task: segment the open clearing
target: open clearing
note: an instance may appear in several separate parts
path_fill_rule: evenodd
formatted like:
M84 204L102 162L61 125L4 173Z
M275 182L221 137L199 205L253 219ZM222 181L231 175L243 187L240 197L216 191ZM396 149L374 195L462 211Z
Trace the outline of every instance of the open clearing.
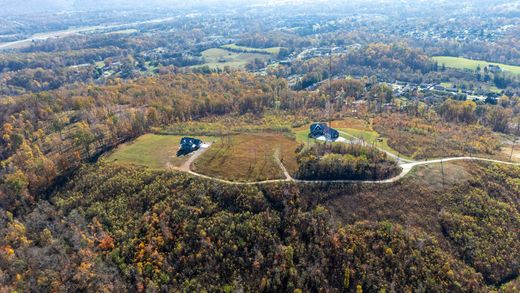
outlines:
M243 52L259 53L263 53L277 55L280 51L282 47L261 48L256 48L243 46L239 46L235 44L228 44L230 45L225 45L221 47L225 49L244 51Z
M234 181L257 181L275 179L285 179L285 176L276 158L280 160L291 174L295 173L297 166L295 155L295 150L298 145L296 141L281 134L267 133L256 133L254 134L245 134L225 136L219 141L214 144L195 161L192 167L193 171L209 176Z
M478 60L473 60L461 57L440 56L436 56L431 58L435 60L441 65L444 64L445 66L450 68L461 69L476 70L479 65L482 69L486 66L492 65L496 65L501 66L502 70L510 72L516 74L520 74L520 66L516 66L497 63L489 62Z
M109 162L112 162L120 164L127 164L145 166L155 169L166 169L168 165L178 167L182 165L190 156L178 157L176 155L182 136L146 134L133 141L120 146L105 159ZM210 141L216 139L209 137L197 137L205 141Z
M118 30L105 33L108 35L121 34L132 34L138 32L138 30L136 29L125 29L121 30Z
M387 138L383 138L379 142L380 134L370 128L370 126L365 120L353 118L346 118L342 120L331 121L331 126L340 132L340 137L342 137L349 141L354 137L363 141L368 145L372 145L402 158L410 160L411 158L399 153L388 145ZM307 143L313 143L314 139L308 138L309 128L311 124L294 129L293 131L298 142Z
M203 51L202 54L206 62L201 65L193 66L196 67L208 66L213 69L218 68L222 69L226 66L228 66L235 69L240 68L244 68L248 63L252 62L257 58L263 61L267 61L270 59L270 55L255 53L238 53L219 48L214 48Z
M511 159L511 161L516 162L520 162L520 145L517 145L512 149L511 145L506 145L501 148L501 153L502 157L504 160L508 160Z
M342 128L338 127L337 130L340 131L340 136L344 137L348 140L352 138L352 137L347 136L350 135L357 138L362 140L368 145L372 145L378 148L400 157L406 159L412 159L409 157L401 154L388 145L388 138L381 138L380 134L373 130L362 130L350 128ZM347 133L347 135L342 134L341 132Z

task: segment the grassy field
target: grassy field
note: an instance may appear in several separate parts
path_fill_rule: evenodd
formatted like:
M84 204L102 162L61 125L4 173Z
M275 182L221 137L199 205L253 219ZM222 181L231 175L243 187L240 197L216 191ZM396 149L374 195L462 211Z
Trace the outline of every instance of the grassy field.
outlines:
M476 70L477 66L483 67L491 65L496 65L501 66L502 70L510 72L516 74L520 74L520 66L516 66L489 62L477 60L473 60L465 58L460 57L440 56L431 57L435 60L440 64L444 64L446 67L459 69L463 69Z
M449 82L441 82L440 85L446 88L451 88L455 85L453 83Z
M120 164L127 164L151 167L154 169L165 169L168 165L175 166L181 166L187 159L187 157L177 157L176 153L178 149L179 143L182 136L164 135L146 134L133 141L120 146L105 159L109 162L112 162ZM211 141L215 139L210 137L197 137L205 141Z
M363 140L369 145L373 145L381 149L393 154L398 155L402 158L407 159L411 159L410 157L400 154L394 149L388 145L388 138L383 137L381 141L377 140L381 137L378 132L371 130L364 130L349 128L335 128L338 130L349 134L355 137ZM352 137L341 134L339 134L343 137L348 140Z
M512 149L512 145L508 144L502 147L500 151L501 159L505 161L509 161L510 160L514 162L520 162L520 145L515 145Z
M235 44L228 44L230 45L225 45L221 47L225 49L237 50L245 52L250 52L257 53L259 52L269 54L278 55L280 51L281 47L261 48L256 48L241 46L239 46Z
M224 137L219 141L213 145L194 162L193 169L198 172L207 175L229 180L242 181L253 181L273 179L281 179L285 178L283 173L275 158L278 157L290 173L293 175L297 167L295 156L295 150L298 145L296 141L281 134L267 133L260 133L256 134L248 134L232 135Z
M339 131L344 132L359 139L363 140L369 145L373 145L398 156L398 152L389 146L388 143L387 138L383 138L382 141L378 141L380 134L372 129L366 121L360 119L350 118L346 118L343 120L332 121L331 126ZM307 125L293 130L297 141L304 143L313 143L314 139L308 139L309 125ZM350 136L340 133L340 137L350 140ZM407 156L400 154L400 157L407 159L411 159Z
M253 61L257 58L266 61L271 57L265 54L253 53L238 53L219 48L213 48L202 52L202 56L205 58L206 62L205 64L194 66L195 67L201 67L206 65L213 69L218 68L222 69L226 66L237 69L238 68L243 68L249 63Z
M110 32L105 33L108 35L119 34L132 34L138 32L138 30L136 29L125 29L123 30L118 30Z

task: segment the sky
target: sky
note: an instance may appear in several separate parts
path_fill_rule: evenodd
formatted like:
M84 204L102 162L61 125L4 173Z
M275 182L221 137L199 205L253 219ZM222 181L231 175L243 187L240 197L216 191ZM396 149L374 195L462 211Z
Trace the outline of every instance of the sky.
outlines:
M420 6L423 3L439 2L439 4L454 3L484 3L489 7L493 7L495 3L515 3L519 4L520 0L0 0L0 14L18 14L40 12L56 12L76 10L90 10L113 9L133 7L144 7L148 8L153 7L183 8L197 6L216 6L221 7L226 5L231 6L246 6L254 4L267 5L308 3L329 3L333 2L345 4L351 4L356 2L363 3L367 5L377 5L382 2L389 3L393 2L398 3L409 2L407 4Z
M137 7L141 6L152 7L157 6L180 7L206 5L220 5L224 4L231 5L271 4L290 2L292 3L305 2L319 2L327 0L236 0L149 0L0 0L0 6L3 12L15 13L38 12L47 12L51 11L56 12L67 10L81 10L118 8L119 7Z

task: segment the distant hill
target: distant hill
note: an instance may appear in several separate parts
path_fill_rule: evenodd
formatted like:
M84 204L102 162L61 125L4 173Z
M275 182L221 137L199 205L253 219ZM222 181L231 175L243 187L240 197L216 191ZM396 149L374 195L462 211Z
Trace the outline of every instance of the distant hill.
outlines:
M0 15L17 14L22 14L38 12L47 12L68 10L72 8L73 4L73 0L28 0L24 1L14 0L0 0L0 7L3 7L0 11Z
M113 0L109 1L103 0L28 0L24 1L16 0L0 0L0 15L14 15L32 13L39 13L58 12L76 10L98 10L111 9L132 8L147 7L145 8L164 7L173 7L178 8L211 5L225 3L225 5L244 5L258 3L267 3L282 2L284 1L252 0L195 0L191 1L171 0Z

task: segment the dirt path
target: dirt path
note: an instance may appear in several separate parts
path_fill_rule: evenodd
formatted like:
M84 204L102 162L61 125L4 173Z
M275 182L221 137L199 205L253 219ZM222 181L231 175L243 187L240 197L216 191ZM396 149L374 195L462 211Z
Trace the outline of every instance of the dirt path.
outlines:
M374 147L383 152L384 152L390 157L398 161L398 163L411 163L416 162L416 161L405 159L384 149L376 146ZM355 143L363 145L366 143L364 141L350 134L343 131L339 131L338 129L338 132L353 139L352 142Z
M191 166L195 160L199 157L210 147L212 143L206 143L208 144L207 147L203 148L201 148L198 150L192 153L187 161L183 163L180 167L174 167L173 169L184 172L191 172Z
M287 180L293 180L292 176L290 174L287 170L285 166L283 164L280 159L280 150L278 149L276 149L274 156L276 161L283 172L286 179Z
M210 142L207 147L202 148L191 154L190 158L179 167L171 167L170 169L188 173L194 176L232 185L254 185L286 182L305 183L353 183L376 184L384 184L396 182L400 180L410 173L416 166L428 165L453 161L460 161L464 160L471 161L479 161L496 163L516 166L520 166L520 163L507 162L503 161L484 158L472 157L453 157L424 161L412 161L403 159L382 149L379 149L392 157L398 159L399 165L402 169L400 174L391 178L383 180L302 180L294 179L287 170L279 158L279 150L276 150L274 157L285 175L285 179L279 179L249 182L231 181L200 174L191 170L191 166L195 160L207 150L211 146ZM355 143L362 143L362 141L355 137L345 133L343 133L359 141Z
M270 180L251 182L235 182L204 175L191 171L187 171L187 173L198 177L216 181L222 183L233 185L256 185L287 182L302 183L315 183L319 184L328 183L352 183L375 184L384 184L396 182L408 175L413 168L417 166L435 164L443 162L458 161L466 160L471 161L482 161L516 166L520 166L520 163L515 163L496 160L483 158L469 157L450 157L452 158L447 158L428 161L424 161L401 164L400 166L402 169L401 173L395 177L383 180L300 180L291 178L283 179Z

